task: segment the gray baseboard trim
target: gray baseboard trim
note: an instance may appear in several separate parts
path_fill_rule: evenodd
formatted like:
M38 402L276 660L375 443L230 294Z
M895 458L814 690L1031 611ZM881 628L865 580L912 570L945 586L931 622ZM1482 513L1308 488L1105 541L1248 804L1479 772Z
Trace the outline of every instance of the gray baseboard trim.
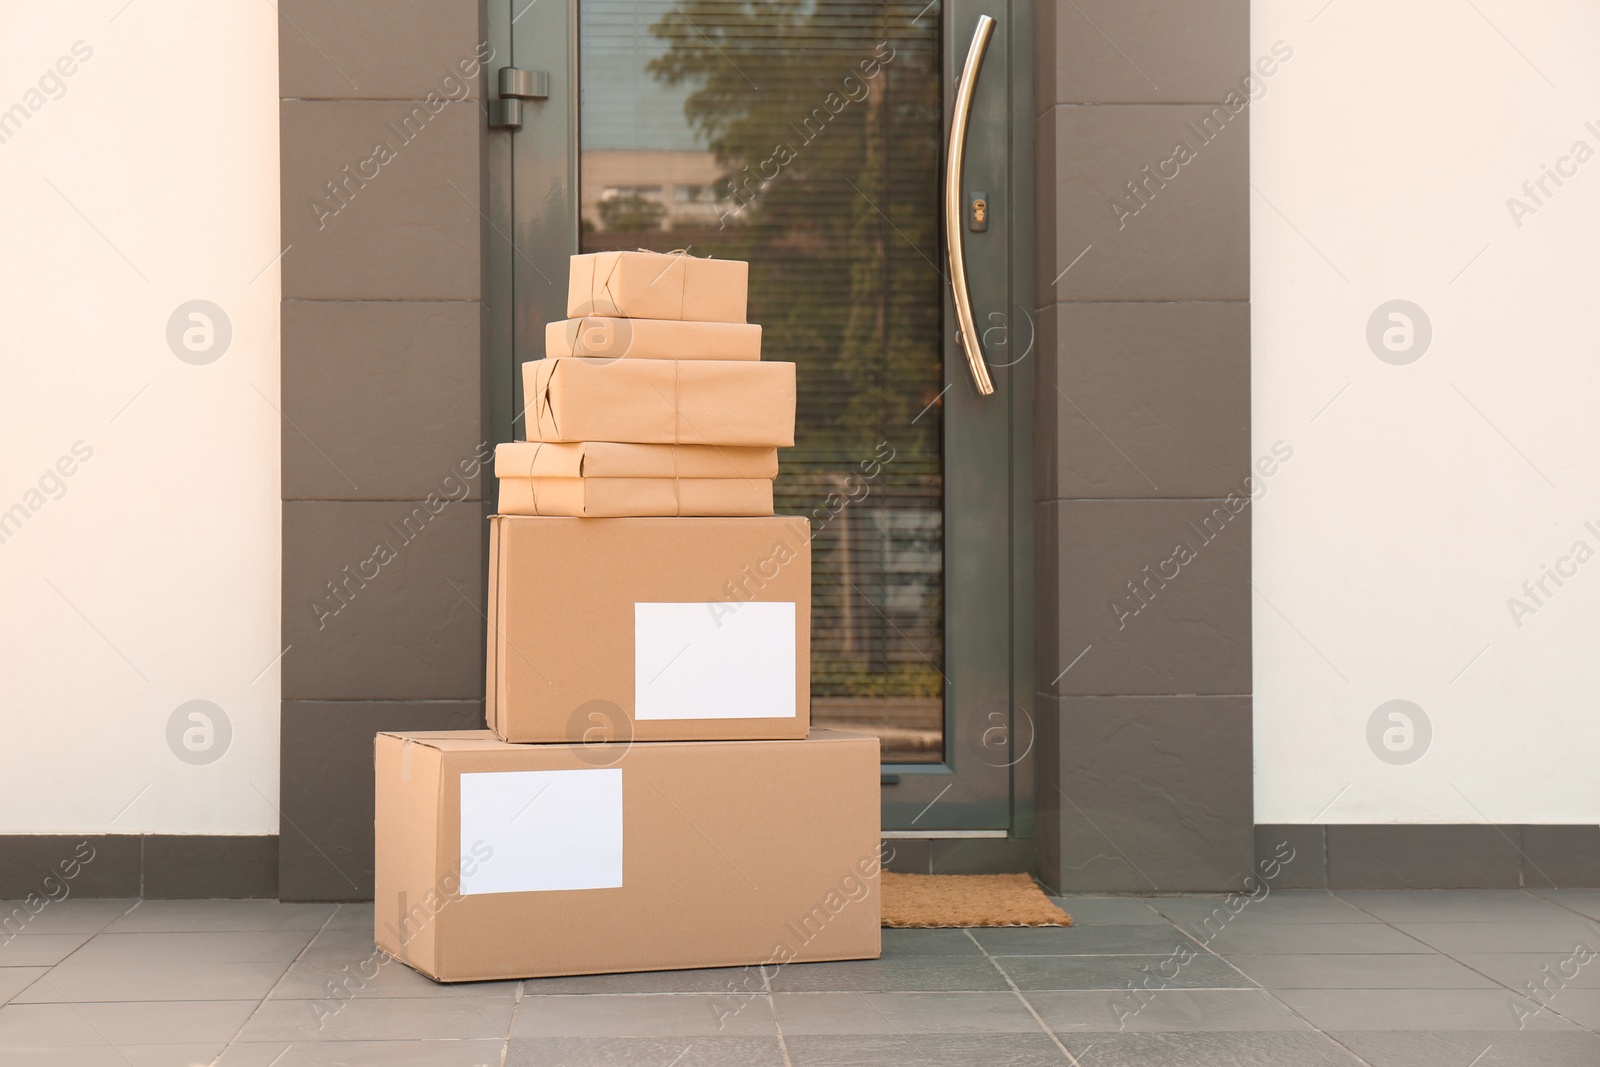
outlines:
M274 898L278 891L278 836L87 834L83 835L0 835L0 900L25 900L31 895L42 897L187 899L194 898Z
M1294 859L1283 865L1274 888L1383 889L1444 888L1600 888L1600 825L1380 824L1265 824L1256 826L1256 852L1261 861L1283 852L1285 843L1294 851Z

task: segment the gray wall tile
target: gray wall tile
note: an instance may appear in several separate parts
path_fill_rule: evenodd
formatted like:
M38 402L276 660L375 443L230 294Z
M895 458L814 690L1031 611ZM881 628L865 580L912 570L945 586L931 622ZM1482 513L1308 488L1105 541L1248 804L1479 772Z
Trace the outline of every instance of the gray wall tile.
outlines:
M1251 686L1250 508L1233 513L1225 501L1113 501L1065 501L1042 506L1056 508L1058 634L1053 645L1041 648L1038 663L1041 686L1057 693L1086 695L1246 694ZM1057 684L1049 683L1082 654ZM1180 545L1193 554L1185 564ZM1137 580L1139 596L1127 588Z
M1251 700L1247 697L1040 697L1056 706L1059 717L1058 747L1060 822L1060 866L1055 887L1063 891L1099 892L1210 891L1242 887L1254 864Z
M477 103L455 103L430 116L424 105L398 101L291 101L281 103L281 171L282 239L290 248L281 261L284 299L478 299L481 291L479 190L480 150L484 122ZM380 143L393 155L387 162L368 164ZM328 182L344 192L339 197L328 190Z
M1293 859L1281 865L1281 872L1270 883L1274 889L1319 889L1327 887L1325 827L1321 825L1281 824L1262 824L1255 827L1258 871L1261 863L1271 860L1278 855L1281 847L1286 844L1293 852Z
M478 307L469 302L334 301L285 301L282 307L283 499L366 500L422 499L476 458L483 443L484 384ZM468 499L482 499L481 477L473 476Z
M470 502L448 505L431 517L426 502L328 502L288 501L283 504L284 598L283 637L290 650L282 660L283 699L352 699L361 700L482 699L485 636L484 597L486 505Z
M284 701L280 745L283 786L278 862L279 896L285 900L371 900L372 893L374 838L374 798L373 737L382 730L480 729L484 724L483 702L310 702Z
M60 896L63 883L70 896L89 898L131 898L140 896L142 847L139 835L6 835L0 836L0 900L24 900L34 893L41 897ZM64 874L74 875L63 882Z
M1044 334L1054 343L1055 366L1041 366L1041 424L1054 426L1055 448L1040 449L1038 478L1050 497L1080 498L1221 497L1240 491L1250 468L1250 315L1248 303L1114 303L1058 304L1041 318L1052 325Z
M1523 870L1523 884L1531 889L1552 888L1595 888L1600 887L1600 825L1529 825L1522 828Z
M280 93L284 98L421 99L430 94L479 97L483 74L468 78L462 73L481 66L480 57L489 57L480 0L279 0L279 37Z
M1039 186L1041 200L1054 199L1053 228L1039 231L1053 254L1037 273L1040 305L1056 300L1247 300L1249 240L1248 109L1233 114L1223 105L1146 105L1113 107L1057 107L1047 121L1054 120L1053 177ZM1187 163L1169 163L1180 143L1194 155ZM1060 275L1085 248L1081 261ZM1052 167L1041 150L1040 167ZM1142 191L1138 196L1128 188L1131 181Z
M1328 884L1330 888L1518 888L1521 884L1520 827L1497 827L1489 825L1357 825L1331 824L1326 827L1327 841Z
M1037 36L1036 93L1037 102L1108 104L1113 103L1150 103L1215 102L1240 89L1240 82L1251 68L1248 0L1211 0L1205 4L1184 0L1041 0L1036 7Z
M235 836L196 835L150 835L144 839L143 896L154 899L271 898L277 896L279 843L277 835Z

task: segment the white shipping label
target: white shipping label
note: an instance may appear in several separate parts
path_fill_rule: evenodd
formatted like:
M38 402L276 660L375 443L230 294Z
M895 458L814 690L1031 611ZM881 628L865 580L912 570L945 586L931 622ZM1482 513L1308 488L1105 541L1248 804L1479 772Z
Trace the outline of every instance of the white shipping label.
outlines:
M782 718L796 716L796 604L792 602L660 602L635 604L635 719Z
M460 778L461 894L466 895L522 892L616 888L623 885L623 850L622 769L616 768L570 770L463 773Z

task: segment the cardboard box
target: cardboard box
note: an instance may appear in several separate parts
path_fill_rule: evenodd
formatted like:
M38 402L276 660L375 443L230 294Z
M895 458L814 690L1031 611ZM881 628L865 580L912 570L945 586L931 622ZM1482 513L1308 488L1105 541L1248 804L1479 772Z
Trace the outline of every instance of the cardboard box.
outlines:
M773 481L778 470L776 449L679 445L651 445L602 442L568 443L512 442L496 446L494 471L498 480L498 510L500 514L588 517L663 516L761 516L773 514Z
M760 360L762 328L755 324L590 316L549 322L546 328L546 357L568 357L713 360Z
M743 323L747 317L748 263L741 261L705 259L682 253L663 253L644 251L615 251L571 256L567 316L573 318L594 315L617 317Z
M572 745L507 745L483 731L378 734L375 743L376 799L375 940L383 951L438 981L485 980L687 968L780 966L789 962L878 958L881 950L879 879L879 750L875 737L820 730L798 741L644 743L596 750ZM749 997L725 999L707 1008L736 1015Z
M487 723L501 739L522 743L804 738L809 727L811 565L808 521L803 518L561 518L503 516L491 517L486 694Z
M795 399L795 364L780 362L556 358L523 363L528 439L547 442L607 441L611 442L788 447L794 445Z

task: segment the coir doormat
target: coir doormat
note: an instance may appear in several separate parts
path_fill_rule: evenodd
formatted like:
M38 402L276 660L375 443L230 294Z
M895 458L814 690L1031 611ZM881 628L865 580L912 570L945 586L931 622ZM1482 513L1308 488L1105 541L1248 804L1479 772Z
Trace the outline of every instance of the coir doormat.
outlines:
M881 873L882 926L896 928L1003 927L1070 926L1072 918L1047 898L1028 874L977 875L932 875L885 872Z

